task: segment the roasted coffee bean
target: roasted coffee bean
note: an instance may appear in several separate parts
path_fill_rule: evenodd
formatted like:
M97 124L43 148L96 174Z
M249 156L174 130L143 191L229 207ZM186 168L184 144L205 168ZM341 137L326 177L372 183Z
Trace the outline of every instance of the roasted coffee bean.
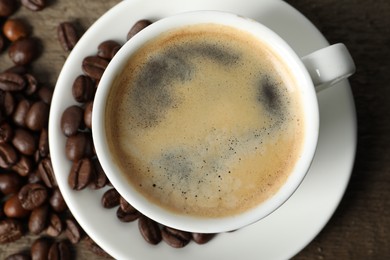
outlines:
M129 203L121 196L120 197L120 207L124 212L128 213L132 213L136 211L138 211Z
M21 19L17 18L8 18L5 22L3 26L3 34L11 41L15 41L21 38L27 37L30 33L30 29L28 25Z
M74 161L80 160L85 157L88 157L92 156L93 152L93 147L92 138L90 134L81 132L75 135L68 137L66 143L66 155L69 160Z
M17 105L13 114L13 122L20 126L25 126L25 120L28 112L30 108L32 103L29 100L25 99L21 99Z
M17 253L10 255L5 258L5 260L31 260L31 259L30 255L20 252L22 253Z
M40 99L47 104L50 104L51 102L53 93L53 89L47 86L43 86L38 89L38 93L37 93Z
M0 193L7 195L11 194L16 193L19 191L22 186L23 182L22 178L18 175L10 172L9 173L5 172L4 174L3 171L0 175Z
M142 215L143 216L140 216L138 220L138 224L139 230L145 241L153 245L155 245L161 242L162 238L162 236L160 228L157 222L154 221L147 217Z
M48 134L48 130L47 128L43 128L40 133L39 141L38 146L39 153L42 158L47 157L49 154L49 147Z
M3 106L4 106L3 110L6 116L10 116L13 112L15 108L16 104L15 105L15 100L12 94L11 93L13 92L5 92L4 95L3 102ZM1 107L0 110L2 110Z
M120 207L119 206L116 212L116 215L118 219L122 222L130 222L134 221L140 217L141 215L141 213L136 210L132 212L126 212Z
M183 231L179 230L168 227L163 227L161 231L162 233L162 238L166 243L172 247L176 248L180 248L184 247L190 242L192 237L190 232Z
M23 218L27 217L30 213L30 211L23 208L17 194L15 194L8 198L4 205L4 209L3 209L6 216L10 218Z
M37 149L36 152L34 154L34 160L37 164L38 163L41 161L42 157L41 157L39 152Z
M58 25L57 30L58 39L62 47L65 51L69 51L73 49L79 39L76 28L75 27L73 23L69 22L63 22Z
M216 234L214 233L192 233L192 239L198 244L204 244L208 242L216 236Z
M83 235L83 232L81 228L75 220L71 219L67 219L66 222L66 228L65 233L67 237L72 244L76 244L80 242Z
M50 248L52 244L52 242L50 239L43 237L36 239L33 243L31 247L31 256L32 260L47 260L48 258Z
M151 24L152 22L148 20L142 19L144 20L140 20L134 24L130 30L127 35L127 40L131 39L132 37L145 28Z
M93 79L99 80L101 77L109 62L106 60L97 56L89 56L85 58L84 59L82 63L82 69L85 74Z
M61 242L56 242L51 245L48 256L48 260L68 260L72 259L71 249L70 248L69 244L65 241L59 241Z
M23 75L26 81L26 87L24 93L29 96L30 96L36 92L38 88L38 83L36 77L31 74L27 73Z
M40 206L46 201L48 197L48 192L44 185L38 184L25 184L21 189L18 194L18 197L23 207L24 208L28 210L32 210Z
M57 188L58 189L54 189L51 196L49 200L49 202L54 211L58 212L59 213L63 212L68 208L66 203L59 189Z
M37 235L44 231L47 227L49 218L49 205L45 204L35 209L31 212L29 219L28 224L29 231L33 234Z
M38 171L39 170L35 170L35 171L30 172L28 176L27 181L29 183L41 183L42 181L42 180Z
M42 180L48 188L52 188L57 187L57 183L55 177L54 172L50 158L46 158L42 160L41 160L38 166L38 171Z
M93 105L93 101L89 101L91 102L86 103L84 110L84 123L87 128L92 129L92 113Z
M29 64L37 58L40 54L40 44L37 38L29 37L27 38L22 38L17 40L12 43L8 50L8 53L10 58L13 62L14 64L19 65L25 65Z
M14 147L7 143L0 143L0 167L5 168L9 168L17 162L19 157Z
M3 219L5 220L0 220L0 244L8 243L13 242L19 239L23 236L23 227L22 223L18 220L14 219Z
M90 185L88 186L92 189L100 189L104 187L108 182L107 176L106 175L98 159L93 157L92 162L94 169L94 173L93 178Z
M5 97L6 93L9 93L5 91L0 89L0 109L1 119L0 123L4 122L6 118L5 111Z
M38 102L33 103L28 112L26 116L25 123L28 128L34 131L42 130L44 128L48 126L49 112L50 108L48 104L47 104L42 101L38 101Z
M19 158L19 159L11 168L12 170L16 172L21 176L26 176L33 170L34 166L34 164L31 158L23 155L22 154Z
M33 156L33 158L36 163L39 163L42 158L42 157L39 152L38 148L35 152Z
M19 91L24 89L26 85L26 82L24 78L20 75L15 73L7 72L2 72L4 73L0 73L0 90L9 91Z
M14 0L0 0L0 17L7 17L12 15L17 10L18 6L18 2Z
M28 131L22 128L17 128L14 133L14 135L12 141L13 146L21 153L27 155L33 155L37 149L37 141L35 137Z
M97 55L102 58L109 60L111 60L115 55L121 47L121 45L117 42L113 40L108 40L99 44L98 48L98 52Z
M45 8L46 6L46 0L21 0L21 3L27 8L33 11L39 11Z
M91 77L84 75L79 75L75 80L73 83L72 88L72 94L74 98L77 102L81 102L84 103L93 99L95 92L95 85Z
M120 202L120 195L115 188L112 188L108 190L103 194L101 201L103 207L109 209L118 206Z
M68 107L63 113L61 119L61 129L64 135L69 137L75 135L82 126L83 120L83 116L84 112L82 108L76 105L75 105Z
M88 236L87 236L84 241L86 242L87 246L91 251L97 255L104 257L111 258L109 254L108 254L99 246Z
M125 222L130 222L135 220L139 218L141 214L141 213L130 204L122 197L120 197L120 206L117 211L117 217L120 221Z
M55 213L50 213L49 219L48 222L48 226L46 230L46 234L52 237L57 237L62 233L63 229L63 224L61 218Z
M86 158L73 162L68 178L68 182L71 188L75 190L81 190L88 186L91 181L93 174L93 169L94 171L91 160L92 159Z
M5 122L4 122L0 124L0 143L4 143L9 142L12 140L13 136L13 129L9 123Z

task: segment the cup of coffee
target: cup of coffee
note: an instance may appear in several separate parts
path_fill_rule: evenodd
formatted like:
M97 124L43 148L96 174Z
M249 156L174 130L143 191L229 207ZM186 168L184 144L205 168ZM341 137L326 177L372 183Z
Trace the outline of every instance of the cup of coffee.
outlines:
M354 73L354 64L345 46L341 44L332 45L304 57L298 57L294 51L282 38L265 26L253 20L229 13L214 11L197 11L175 15L157 21L137 34L120 49L103 74L95 97L92 120L92 130L96 153L111 183L125 199L143 214L167 226L192 232L213 233L235 230L255 222L269 215L284 203L298 187L308 171L315 153L319 130L319 115L316 89L325 88Z

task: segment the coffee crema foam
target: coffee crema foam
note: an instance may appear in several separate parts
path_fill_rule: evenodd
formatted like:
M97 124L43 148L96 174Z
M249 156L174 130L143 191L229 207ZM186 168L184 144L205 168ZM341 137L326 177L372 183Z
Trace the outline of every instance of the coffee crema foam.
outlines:
M232 216L251 209L275 194L286 181L300 155L303 136L303 119L300 102L300 96L294 79L279 57L273 53L272 49L249 34L227 26L211 24L184 27L165 33L148 43L133 55L115 81L109 95L105 114L106 128L110 150L116 162L131 184L142 194L154 203L177 213L200 217L219 217Z

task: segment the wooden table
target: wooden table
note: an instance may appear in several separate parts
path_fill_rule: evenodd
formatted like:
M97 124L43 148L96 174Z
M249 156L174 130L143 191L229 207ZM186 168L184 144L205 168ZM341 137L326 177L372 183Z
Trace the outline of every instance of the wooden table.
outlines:
M355 164L350 183L344 197L334 215L324 229L304 250L294 257L294 259L390 259L390 101L390 0L369 1L365 0L323 0L319 1L305 0L285 0L310 19L320 30L331 43L342 42L347 45L357 65L357 71L350 81L356 104L358 123L358 146ZM48 1L50 5L41 12L34 13L22 7L14 16L24 18L31 23L34 35L42 39L44 47L44 52L40 59L34 63L34 71L37 76L53 86L67 55L57 42L56 27L61 21L75 21L84 31L106 11L120 1L116 0L96 1L90 0L82 1L70 0L68 1ZM28 236L14 243L0 246L0 260L8 255L28 248L35 237ZM77 248L77 259L101 259L92 254L82 242ZM12 65L5 53L0 56L0 71Z

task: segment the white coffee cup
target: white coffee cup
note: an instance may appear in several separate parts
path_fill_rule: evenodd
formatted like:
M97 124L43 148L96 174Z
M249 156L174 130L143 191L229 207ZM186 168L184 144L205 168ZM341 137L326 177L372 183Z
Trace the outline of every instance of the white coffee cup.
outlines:
M354 73L355 67L351 57L344 44L336 44L322 49L303 57L298 57L294 51L283 39L270 29L256 21L233 14L216 11L196 11L176 15L161 19L140 32L126 43L118 52L112 60L101 78L94 102L92 121L92 130L94 143L97 155L104 170L111 183L124 198L144 215L164 225L178 229L192 232L209 233L218 233L238 229L260 220L270 214L283 204L294 192L299 186L308 171L315 153L319 131L319 113L316 92L328 87L341 80L346 78ZM214 218L195 217L171 212L151 202L137 191L128 181L114 161L110 153L110 149L107 143L105 127L105 110L107 98L112 84L116 77L122 70L131 55L148 42L164 32L177 28L204 23L214 23L233 27L248 32L270 46L281 57L292 73L299 84L302 100L305 122L311 122L305 125L305 136L302 146L302 152L287 180L275 195L253 208L241 214L228 217Z

